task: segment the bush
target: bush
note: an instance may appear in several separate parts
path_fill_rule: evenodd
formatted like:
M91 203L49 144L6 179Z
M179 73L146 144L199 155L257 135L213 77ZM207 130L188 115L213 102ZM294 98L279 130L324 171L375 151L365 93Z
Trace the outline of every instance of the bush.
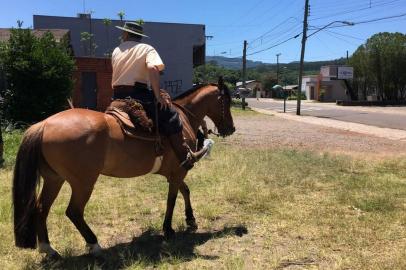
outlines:
M233 107L242 107L242 101L241 99L237 99L233 98L231 104ZM245 102L245 106L248 106L248 104L249 103Z
M7 85L0 93L3 98L2 110L4 119L11 122L21 121L29 123L36 122L44 119L49 116L66 108L67 104L66 100L71 94L73 85L72 76L74 68L74 62L69 53L66 42L57 43L50 31L39 38L35 37L29 29L12 29L9 41L0 45L0 67L4 72Z
M292 95L288 97L288 100L297 100L297 96L296 95ZM306 100L307 99L305 94L303 91L301 94L301 100Z

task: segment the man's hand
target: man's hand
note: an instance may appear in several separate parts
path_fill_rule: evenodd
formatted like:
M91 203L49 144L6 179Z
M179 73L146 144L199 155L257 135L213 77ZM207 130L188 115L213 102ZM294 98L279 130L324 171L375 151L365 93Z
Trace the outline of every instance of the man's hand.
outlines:
M164 109L170 108L171 106L171 102L170 104L169 100L163 98L159 95L158 94L157 101L160 105L161 110Z

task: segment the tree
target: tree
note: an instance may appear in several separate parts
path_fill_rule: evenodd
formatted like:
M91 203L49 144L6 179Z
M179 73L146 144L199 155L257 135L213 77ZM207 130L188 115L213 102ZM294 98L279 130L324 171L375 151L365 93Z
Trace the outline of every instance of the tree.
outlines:
M81 38L80 41L82 42L82 46L84 50L84 54L87 56L93 56L95 55L95 51L97 47L96 43L92 40L94 40L94 34L92 34L88 32L81 32L80 34Z
M382 100L392 100L405 99L406 83L406 74L404 71L406 68L406 35L399 33L391 33L385 32L376 34L369 38L365 44L360 46L353 55L350 60L350 64L354 67L354 76L353 85L354 89L360 93L365 97L368 95L375 94Z
M263 75L261 79L262 86L265 91L267 93L267 97L268 96L276 97L278 93L276 93L273 89L274 86L278 84L276 73L271 72L273 73L268 73ZM268 94L272 91L272 95Z
M110 27L112 22L111 19L107 18L105 18L103 19L103 23L105 26L107 42L107 45L109 49L106 51L105 55L110 56L111 56L110 41Z
M121 22L122 25L124 23L122 23L125 16L125 15L124 11L120 11L117 15L119 18Z
M143 19L139 19L134 21L136 22L136 23L140 25L143 25L145 23Z
M223 76L225 82L231 89L235 88L235 84L241 78L239 71L227 69L219 66L214 61L207 64L199 66L194 69L194 73L193 82L197 84L198 83L217 83L219 76Z
M74 62L68 51L66 43L57 43L50 32L46 33L40 38L35 37L29 29L12 29L10 39L0 45L0 67L4 72L7 83L7 87L1 90L1 95L3 98L2 111L6 120L13 121L21 121L30 123L42 120L49 116L66 108L67 103L66 99L70 96L73 85L72 78L74 67Z
M23 21L21 20L17 20L18 29L19 28L21 28L23 24Z

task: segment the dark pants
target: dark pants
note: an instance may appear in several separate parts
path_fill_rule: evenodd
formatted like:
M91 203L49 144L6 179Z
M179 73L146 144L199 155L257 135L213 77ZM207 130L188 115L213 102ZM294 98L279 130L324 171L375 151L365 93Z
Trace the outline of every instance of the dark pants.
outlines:
M130 97L140 102L147 114L153 121L156 127L156 121L155 112L156 114L155 105L155 99L154 95L152 91L145 87L136 85L133 90L128 93L123 93L119 91L114 91L113 99L124 99ZM182 132L183 127L178 114L176 110L172 108L161 109L158 103L158 117L159 133L162 135L168 136Z

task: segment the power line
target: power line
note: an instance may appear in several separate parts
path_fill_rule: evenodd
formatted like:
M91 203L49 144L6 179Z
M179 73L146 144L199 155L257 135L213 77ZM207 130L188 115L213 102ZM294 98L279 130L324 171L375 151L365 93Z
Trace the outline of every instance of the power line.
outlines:
M251 7L248 11L244 11L244 15L243 13L238 19L234 20L234 22L229 26L233 26L237 23L235 22L241 21L241 18L245 18L242 16L246 16L245 17L250 13L258 6L263 2L265 1L263 0L261 0L259 1Z
M366 41L364 40L366 39L357 37L351 35L345 34L340 33L329 30L326 30L326 32L330 32L329 33L345 37L347 37L358 40L362 41Z
M318 11L338 10L342 10L344 11L357 9L362 8L368 9L372 9L380 5L382 5L391 4L391 3L400 1L402 0L382 0L380 1L376 0L369 5L369 3L364 3L367 1L365 0L360 3L362 1L358 1L350 3L337 2L333 3L329 3L326 5L317 5L319 4L312 5L312 9L313 11L317 11L317 13L321 13ZM324 0L323 4L327 2L325 1Z
M365 10L369 10L372 8L368 7L363 7L365 8L353 9L350 10L339 12L327 14L325 16L317 17L310 20L312 21L319 20L321 19L334 17L347 14ZM399 1L400 0L393 0L389 2L385 2L375 5L374 8L377 7L387 6Z
M276 29L280 26L287 22L288 21L292 19L296 19L294 17L290 17L288 18L272 28L263 34L259 36L251 41L250 40L250 44L254 43L256 41L261 39Z
M402 17L406 16L406 13L404 13L402 14L396 15L384 17L368 20L358 22L354 22L355 25L368 23L384 20L389 19Z
M271 35L266 35L265 37L261 38L261 43L257 45L253 46L251 45L249 48L252 50L256 49L272 42L274 43L283 40L287 37L289 37L294 34L300 31L301 27L300 25L296 25L295 27L292 27L288 29L282 29L279 31Z
M246 55L249 56L260 53L261 52L266 51L281 45L293 39L295 39L301 35L303 33L300 33L283 41L267 48L260 50Z
M406 15L406 13L401 14L383 17L367 20L355 22L352 22L353 25L365 24L379 21L391 19L396 18L405 17ZM326 29L334 28L347 27L349 27L346 25L337 25L339 26L334 26L326 27ZM317 26L316 28L318 28Z

